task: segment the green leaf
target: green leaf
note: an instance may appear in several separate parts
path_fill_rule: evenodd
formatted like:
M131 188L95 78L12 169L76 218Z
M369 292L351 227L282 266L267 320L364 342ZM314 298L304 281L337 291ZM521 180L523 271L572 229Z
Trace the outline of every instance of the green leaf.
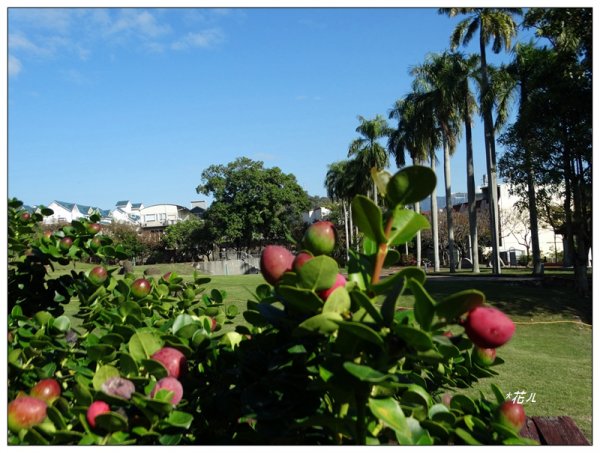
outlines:
M320 255L309 260L303 265L298 274L298 278L300 285L304 288L315 291L319 291L329 289L335 282L339 270L337 262L329 256L324 255Z
M383 325L383 319L380 314L376 307L366 294L361 291L352 291L350 294L352 300L365 310L370 316L377 325Z
M338 287L330 294L323 306L323 313L328 312L333 312L342 314L350 310L351 305L351 301L348 292L345 287Z
M424 199L434 191L437 180L435 173L429 167L421 166L411 166L405 168L394 174L388 184L387 191L387 198L391 206L412 204Z
M294 333L297 336L305 335L307 333L318 333L326 335L335 331L338 330L338 325L335 321L342 321L342 317L339 313L331 312L322 313L309 318L302 322L297 328Z
M380 383L389 380L394 380L395 377L391 375L382 373L381 372L370 367L365 365L356 364L352 362L344 362L343 366L346 371L361 381L366 382L376 383Z
M381 420L382 422L407 439L411 439L411 432L403 412L398 402L392 398L380 399L376 399L370 398L368 402L369 407L374 416Z
M161 445L177 445L181 442L182 434L165 434L159 437L159 441Z
M505 400L505 395L497 385L492 383L490 385L495 396L498 404L502 404Z
M102 429L108 432L113 432L122 431L127 429L127 419L118 413L114 412L110 412L97 415L95 419L96 425Z
M183 314L179 314L175 319L171 328L171 330L173 334L177 334L178 331L184 327L195 323L196 322L192 316L184 313Z
M377 187L377 189L381 196L384 197L387 191L387 187L391 178L392 178L392 174L385 170L377 170L374 166L371 170L371 176Z
M385 243L386 239L382 224L382 213L380 208L372 201L368 198L362 195L357 195L352 202L352 215L354 223L363 234L379 244Z
M190 414L185 412L178 411L174 410L176 411L171 412L165 420L166 423L172 426L180 428L187 429L190 427L194 417Z
M415 298L414 311L415 320L419 323L422 329L429 330L434 316L435 302L431 296L427 292L419 281L409 278L407 281L408 286L412 292Z
M112 377L119 377L120 373L118 369L113 366L109 365L102 365L95 373L92 382L94 390L101 391L103 385L106 380Z
M450 406L453 409L459 410L466 414L475 414L479 412L475 403L472 399L465 395L459 394L455 394L452 398Z
M131 338L128 344L129 352L136 362L141 362L141 360L148 358L163 346L163 342L159 335L152 332L144 331L136 332Z
M403 284L404 279L412 278L418 281L419 283L424 284L426 277L425 273L420 269L416 267L407 267L396 273L384 279L380 282L372 286L373 291L377 294L385 294L393 287L398 284Z
M483 445L473 437L470 433L465 430L461 428L456 428L455 430L455 434L459 437L465 442L469 445Z
M158 380L168 375L168 371L163 364L155 360L151 359L144 359L140 361L144 368L149 374L153 376Z
M280 295L288 306L301 313L308 314L316 314L323 306L323 301L312 290L284 285L280 285L276 290L277 294Z
M418 231L429 228L430 226L429 222L425 216L414 211L397 206L392 212L393 217L391 233L387 241L388 245L393 246L407 243L412 240Z
M362 250L365 255L370 256L374 255L377 253L378 249L378 245L374 240L370 238L365 236L365 237L362 243Z
M125 376L134 375L138 375L138 368L136 363L133 357L125 352L121 352L119 358L119 367Z
M91 345L87 347L87 354L90 359L95 361L99 361L108 362L114 359L115 355L115 349L113 346L106 344L98 344L96 345Z
M411 384L408 388L402 395L402 403L411 403L423 406L427 411L429 408L432 404L432 399L428 392L422 387L415 384Z
M63 315L54 319L53 326L53 327L61 332L65 332L70 329L71 325L70 319L67 316Z
M435 311L438 317L450 320L456 319L465 313L476 307L484 304L486 299L483 293L474 289L470 289L468 290L461 291L447 297L438 303L435 308Z
M433 344L431 336L427 333L419 329L408 326L397 326L394 331L409 345L415 349L419 351L426 351L433 348Z
M384 342L383 338L379 334L369 327L363 324L358 322L348 321L339 321L338 324L340 329L355 337L373 344L383 348Z

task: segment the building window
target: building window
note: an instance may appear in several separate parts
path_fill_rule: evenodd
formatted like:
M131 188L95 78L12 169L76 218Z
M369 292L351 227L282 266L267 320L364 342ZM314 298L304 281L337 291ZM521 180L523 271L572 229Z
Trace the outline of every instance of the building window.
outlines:
M159 221L165 221L166 219L166 213L159 213Z
M156 221L156 214L147 214L144 216L145 222L152 222Z

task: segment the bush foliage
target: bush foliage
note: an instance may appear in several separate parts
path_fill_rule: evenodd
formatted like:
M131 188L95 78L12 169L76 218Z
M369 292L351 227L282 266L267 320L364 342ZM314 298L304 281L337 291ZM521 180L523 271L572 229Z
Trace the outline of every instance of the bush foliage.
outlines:
M408 242L420 229L428 227L426 218L403 207L431 193L436 180L425 167L413 167L392 175L380 173L377 181L387 206L385 212L366 197L358 196L353 203L354 219L364 237L362 251L351 253L347 284L336 289L323 301L322 291L332 287L340 271L335 260L325 254L310 259L297 272L287 271L275 285L261 284L247 304L244 325L232 325L236 307L226 305L226 290L205 290L209 279L196 274L189 282L172 273L148 280L152 288L148 295L138 294L132 274L117 279L114 266L103 264L109 276L101 282L86 272L76 272L54 279L46 272L53 266L92 257L104 263L127 256L121 248L113 246L109 237L90 228L98 218L75 222L47 235L38 227L47 208L26 217L19 201L9 200L8 395L10 401L28 394L39 380L53 378L60 384L61 396L47 406L47 418L30 428L10 431L8 440L10 445L245 444L387 444L420 445L443 444L527 444L517 431L500 423L497 411L505 396L493 383L495 400L469 398L458 392L479 379L496 375L493 368L503 362L498 356L490 368L474 362L473 344L459 324L468 311L485 303L485 296L476 290L459 292L437 302L424 290L425 273L410 266L385 279L380 278L381 268L400 259L393 247ZM166 345L179 350L187 357L180 379L184 397L175 405L171 404L172 391L152 389L170 372L151 356ZM111 410L96 417L93 428L85 414L94 401L105 401ZM414 310L401 309L396 305L401 296L414 297ZM126 392L109 391L106 383L129 381ZM79 303L74 319L64 315L63 308L67 303ZM69 248L59 246L63 237L73 238Z

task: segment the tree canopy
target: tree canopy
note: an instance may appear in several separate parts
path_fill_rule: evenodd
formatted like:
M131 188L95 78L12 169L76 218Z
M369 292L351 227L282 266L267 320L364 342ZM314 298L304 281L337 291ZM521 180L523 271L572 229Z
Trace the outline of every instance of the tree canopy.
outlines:
M206 195L212 195L215 199L205 214L206 228L217 244L232 246L238 248L251 247L268 243L285 242L292 232L295 226L302 222L301 214L311 208L308 195L297 182L296 177L292 174L285 174L277 167L265 168L263 162L241 157L226 165L211 165L202 172L200 185L196 188L197 192Z

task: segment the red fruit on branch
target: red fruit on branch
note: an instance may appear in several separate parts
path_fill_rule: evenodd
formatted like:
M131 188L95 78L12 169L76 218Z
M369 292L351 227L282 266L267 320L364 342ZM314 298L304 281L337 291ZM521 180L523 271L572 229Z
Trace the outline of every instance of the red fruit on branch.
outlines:
M61 388L58 382L55 379L49 378L40 381L30 390L30 395L43 401L50 405L57 399L61 396Z
M321 298L325 301L326 301L333 291L338 288L346 285L346 279L342 274L338 274L334 283L329 289L321 291L318 293Z
M69 249L72 245L73 241L73 239L69 237L65 237L61 239L59 243L59 247L60 249L65 251Z
M309 251L315 256L322 255L328 255L332 253L335 246L336 239L335 228L332 222L326 221L318 221L309 226L304 235L302 242L303 248Z
M96 428L96 417L101 414L105 413L110 412L110 406L106 402L102 401L94 401L89 407L86 414L86 418L89 424L92 428Z
M102 266L96 266L90 271L89 276L90 281L94 284L98 286L104 283L108 277L108 273L106 269Z
M181 375L185 368L186 359L184 354L180 351L171 347L164 347L152 354L151 358L161 363L168 371L168 375L177 378Z
M473 343L481 348L496 348L501 346L508 342L514 333L515 329L514 323L502 312L496 308L490 307L478 306L470 311L467 318L463 324L466 334Z
M496 356L496 349L492 348L482 348L478 346L474 346L472 357L475 363L481 366L486 367L491 366L495 362Z
M499 423L506 427L519 431L522 429L526 421L526 415L523 407L521 404L511 401L506 401L499 406L497 419Z
M101 230L102 229L100 224L96 223L91 223L86 226L87 232L94 235L100 232Z
M165 377L157 382L156 386L153 389L150 396L154 398L156 394L160 390L164 389L173 392L173 394L170 401L172 405L177 405L181 400L183 396L183 388L181 383L174 377Z
M276 245L267 245L261 254L260 265L260 269L262 274L266 281L272 285L276 285L285 272L291 271L294 259L294 255L284 247Z
M28 429L43 422L47 414L47 404L43 400L30 396L20 396L8 404L7 409L8 415L7 417L9 430L16 433L23 429Z
M139 278L134 281L131 285L131 292L134 296L138 298L142 298L150 294L151 290L151 283L147 280L143 278Z
M293 262L292 268L297 274L306 262L313 258L313 256L310 252L304 251L300 251L296 256Z

